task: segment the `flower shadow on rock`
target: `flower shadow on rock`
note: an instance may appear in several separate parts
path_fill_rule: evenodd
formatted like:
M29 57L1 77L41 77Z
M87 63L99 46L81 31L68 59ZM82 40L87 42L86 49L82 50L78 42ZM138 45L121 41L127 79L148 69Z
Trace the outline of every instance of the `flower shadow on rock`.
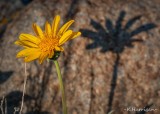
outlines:
M133 43L136 42L140 43L144 41L141 39L133 38L137 35L143 32L146 32L156 27L157 26L153 23L149 23L142 25L138 27L132 31L129 31L132 26L139 20L140 20L141 16L139 15L130 19L123 27L122 24L123 20L126 14L126 12L125 11L121 11L117 20L114 27L112 20L111 22L111 20L107 18L105 24L106 28L105 28L99 23L91 19L91 21L90 23L96 31L97 32L86 29L81 29L82 36L90 39L93 40L93 43L87 45L86 48L86 49L91 50L89 49L101 48L100 52L105 53L108 51L110 51L116 54L116 59L113 68L113 73L111 83L111 87L109 95L108 108L107 114L108 113L112 110L112 104L114 96L114 92L116 87L118 72L118 67L120 59L120 54L124 51L125 47L132 48L134 47ZM93 94L93 93L94 92L90 93ZM93 90L92 88L91 90ZM94 79L93 80L94 82Z
M156 27L157 26L153 23L151 23L145 24L140 26L134 30L130 32L129 31L129 30L136 22L137 21L142 17L140 16L138 16L134 17L128 21L124 27L122 25L123 20L126 14L126 12L125 11L121 11L117 21L116 20L116 24L114 27L112 22L110 19L106 19L106 29L99 23L91 19L91 23L90 23L94 28L97 32L92 31L87 29L81 29L82 35L83 36L93 40L93 43L87 45L86 48L87 49L94 49L100 47L101 47L101 52L106 53L104 52L111 51L115 53L122 53L125 48L126 47L133 48L133 43L136 42L141 42L144 40L134 38L136 35L142 32L145 32L152 29Z

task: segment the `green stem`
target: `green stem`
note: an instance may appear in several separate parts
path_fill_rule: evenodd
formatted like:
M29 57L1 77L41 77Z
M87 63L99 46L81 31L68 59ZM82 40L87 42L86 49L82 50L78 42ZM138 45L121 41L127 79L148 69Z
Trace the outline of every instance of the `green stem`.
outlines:
M57 60L53 60L55 64L56 68L59 81L60 85L60 87L62 95L62 102L63 110L63 114L67 114L67 111L66 100L64 87L62 77L59 65Z

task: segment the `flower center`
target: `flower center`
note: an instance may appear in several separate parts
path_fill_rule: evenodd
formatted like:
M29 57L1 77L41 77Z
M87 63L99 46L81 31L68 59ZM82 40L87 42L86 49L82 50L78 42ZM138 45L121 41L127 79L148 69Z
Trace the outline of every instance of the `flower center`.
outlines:
M39 44L39 48L42 49L40 50L44 52L49 51L53 51L55 47L56 46L57 46L59 42L59 38L47 38L49 37L42 39L40 43Z

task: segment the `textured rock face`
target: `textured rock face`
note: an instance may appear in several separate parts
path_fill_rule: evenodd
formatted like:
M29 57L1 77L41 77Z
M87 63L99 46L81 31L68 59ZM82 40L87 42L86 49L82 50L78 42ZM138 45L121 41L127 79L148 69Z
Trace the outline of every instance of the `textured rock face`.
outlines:
M8 106L7 104L9 114L14 112L14 107L19 107L20 105L23 86L24 74L24 64L22 59L16 59L15 56L20 49L19 47L14 45L13 43L18 37L20 33L33 33L31 27L32 23L35 22L43 27L46 20L52 21L53 17L57 14L60 14L62 18L61 23L65 22L70 19L75 19L75 23L72 27L76 30L81 30L82 36L70 42L65 45L65 51L59 59L60 65L62 69L63 78L65 83L65 88L67 96L68 114L106 114L111 111L114 111L113 114L144 114L144 112L139 112L127 110L127 108L142 108L146 107L158 110L148 112L147 114L159 114L160 112L160 60L160 29L159 25L160 21L160 2L157 0L123 0L119 1L115 0L72 0L74 1L66 0L38 0L32 2L24 9L18 15L9 25L2 39L0 53L0 97L6 96ZM26 90L27 89L23 112L29 114L45 114L49 113L60 114L62 113L61 102L61 96L55 68L52 62L48 63L47 60L44 64L40 65L37 62L27 63L27 70L28 78Z

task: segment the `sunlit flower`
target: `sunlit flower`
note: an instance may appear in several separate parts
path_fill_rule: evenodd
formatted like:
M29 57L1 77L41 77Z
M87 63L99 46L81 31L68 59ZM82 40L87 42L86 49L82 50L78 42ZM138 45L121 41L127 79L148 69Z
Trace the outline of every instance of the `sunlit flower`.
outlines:
M64 50L62 46L63 44L69 40L73 39L82 34L79 32L74 32L71 30L67 30L74 21L75 20L71 20L65 24L59 29L60 20L60 16L58 14L54 19L52 25L51 25L47 22L46 21L45 27L45 31L43 32L39 26L35 24L33 24L33 29L36 35L26 34L20 34L19 40L16 41L15 44L19 45L24 47L24 49L19 52L18 51L17 57L24 57L24 61L27 62L34 61L32 60L38 59L40 64L46 59L48 58L52 58L54 56L55 52L63 51Z

